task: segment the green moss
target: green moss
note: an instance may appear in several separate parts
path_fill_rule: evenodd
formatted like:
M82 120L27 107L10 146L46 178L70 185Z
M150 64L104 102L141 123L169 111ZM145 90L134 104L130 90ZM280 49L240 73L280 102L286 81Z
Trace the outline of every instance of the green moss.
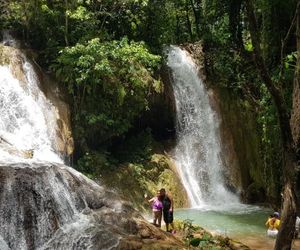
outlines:
M268 173L272 167L265 164L262 148L261 128L258 122L258 113L248 101L240 98L233 92L225 88L218 89L221 106L222 126L229 131L232 136L234 151L237 158L237 167L239 168L241 181L241 186L244 191L245 197L247 201L256 202L261 202L266 200L264 199L272 199L276 194L276 180L274 175L270 176ZM249 197L253 197L249 201Z
M0 65L5 65L9 64L10 60L9 59L9 55L7 49L4 45L0 45Z
M125 199L130 201L138 209L144 211L150 211L149 203L144 198L144 194L148 194L150 196L155 195L156 191L161 188L165 188L169 194L171 194L174 200L174 207L186 207L188 204L187 195L183 186L182 185L171 160L167 155L157 154L153 154L149 161L145 161L140 164L132 164L134 163L125 164L113 170L102 173L101 180L103 180L106 186L117 191Z

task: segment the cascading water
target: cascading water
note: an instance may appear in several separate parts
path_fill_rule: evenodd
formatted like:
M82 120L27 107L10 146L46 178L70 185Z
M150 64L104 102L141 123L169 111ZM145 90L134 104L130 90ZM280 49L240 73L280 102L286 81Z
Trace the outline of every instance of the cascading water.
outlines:
M177 144L174 153L177 169L188 194L190 201L192 207L199 207L216 205L220 204L237 203L238 199L225 188L222 172L224 170L220 156L219 122L215 112L211 107L208 94L202 81L199 76L197 67L187 52L175 46L171 46L168 50L167 59L167 64L172 73L172 79L176 108L176 124Z
M176 109L176 130L177 140L173 155L179 174L184 185L190 200L191 208L187 209L182 209L176 212L176 216L180 219L188 219L210 230L224 235L242 240L248 239L257 241L261 241L263 245L273 247L270 242L265 245L267 240L264 236L265 229L264 226L265 219L271 211L255 206L241 204L236 196L226 189L223 173L224 169L221 158L221 153L218 116L211 106L209 96L203 82L199 76L199 70L190 55L186 51L172 45L167 52L167 64L170 69L171 77ZM253 247L256 249L257 245Z
M22 66L25 78L25 82L21 82L14 77L11 69L7 66L0 66L0 111L1 115L0 120L0 140L3 144L0 148L0 161L6 162L19 161L23 158L31 158L35 161L40 161L59 162L63 162L55 151L56 143L55 141L57 128L57 110L47 99L39 87L39 81L32 65L24 59Z
M0 44L0 59L8 64L0 66L0 222L0 250L7 250L48 250L55 249L59 250L70 249L116 249L125 235L136 233L135 223L132 218L135 212L130 206L126 205L113 193L105 189L73 169L63 164L58 152L60 147L57 142L58 130L57 122L59 115L57 109L46 97L40 89L40 83L33 66L19 50ZM13 40L6 44L12 45Z

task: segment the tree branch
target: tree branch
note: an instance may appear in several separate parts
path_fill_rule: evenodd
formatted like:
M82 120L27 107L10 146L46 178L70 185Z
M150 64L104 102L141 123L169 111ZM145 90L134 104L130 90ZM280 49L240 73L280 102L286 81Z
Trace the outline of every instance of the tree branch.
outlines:
M284 68L284 58L285 48L288 40L294 27L296 23L298 11L300 10L300 2L299 0L291 23L291 24L287 33L285 37L282 41L281 50L281 62L280 66L279 81L280 83L282 80L282 79Z
M262 55L262 52L260 46L260 38L252 0L246 0L246 8L249 25L250 34L253 45L255 62L260 75L264 83L271 95L273 99L278 114L282 137L282 142L283 140L284 147L292 145L292 141L291 130L289 122L289 113L285 103L285 101L281 92L275 85L270 75Z
M264 60L260 46L260 41L259 32L255 15L253 1L251 0L246 0L246 10L249 23L249 29L251 38L253 45L255 62L260 75L264 83L272 97L277 111L279 121L283 147L283 175L284 177L282 211L282 221L280 229L276 239L275 250L291 249L291 245L293 238L295 228L296 208L296 204L295 185L294 187L297 161L291 129L289 122L289 114L282 92L275 86L275 82L271 78Z

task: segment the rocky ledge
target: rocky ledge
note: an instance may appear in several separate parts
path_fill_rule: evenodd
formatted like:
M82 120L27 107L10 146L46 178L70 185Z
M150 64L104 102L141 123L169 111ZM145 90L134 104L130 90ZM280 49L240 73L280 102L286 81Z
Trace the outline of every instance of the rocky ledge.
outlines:
M106 190L73 169L64 165L44 163L19 163L15 164L0 164L0 225L0 246L1 250L12 249L185 249L181 241L146 222L130 204L122 200L114 193Z

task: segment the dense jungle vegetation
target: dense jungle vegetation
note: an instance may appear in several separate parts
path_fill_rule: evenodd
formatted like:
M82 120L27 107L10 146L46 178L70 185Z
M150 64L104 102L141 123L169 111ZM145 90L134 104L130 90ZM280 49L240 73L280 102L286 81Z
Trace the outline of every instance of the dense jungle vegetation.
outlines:
M299 146L292 143L289 122L293 101L293 90L295 75L297 71L297 42L296 31L299 26L299 5L297 0L258 0L254 1L232 0L105 0L12 0L0 2L1 7L0 30L11 30L29 47L37 51L37 62L57 77L69 93L72 110L73 131L76 144L74 157L75 167L85 173L93 176L125 162L144 164L155 150L161 150L160 144L174 137L173 133L167 132L173 129L172 115L167 116L159 121L155 121L153 112L160 107L163 115L163 105L157 106L155 98L163 93L164 85L160 77L160 70L164 60L162 51L165 45L201 42L204 48L206 71L210 84L227 89L244 104L246 110L255 114L257 125L257 132L261 137L259 150L263 160L263 168L260 173L264 176L261 185L270 201L280 200L280 193L284 183L295 183L295 168L285 168L290 157L294 167Z

